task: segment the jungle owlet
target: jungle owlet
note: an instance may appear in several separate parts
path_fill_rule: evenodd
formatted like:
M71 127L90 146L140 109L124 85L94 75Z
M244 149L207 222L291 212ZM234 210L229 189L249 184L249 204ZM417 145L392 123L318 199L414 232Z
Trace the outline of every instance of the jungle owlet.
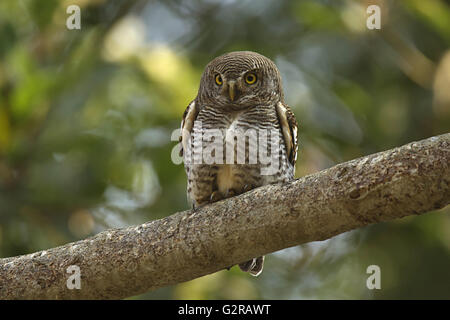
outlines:
M183 115L181 126L182 130L181 141L185 167L188 180L187 187L188 198L192 201L193 208L239 194L263 185L293 180L297 153L297 123L294 115L284 101L280 74L276 66L271 60L260 54L248 51L226 53L214 59L206 67L203 73L197 97L189 105ZM264 257L258 257L238 265L241 269L255 276L259 275L263 268Z

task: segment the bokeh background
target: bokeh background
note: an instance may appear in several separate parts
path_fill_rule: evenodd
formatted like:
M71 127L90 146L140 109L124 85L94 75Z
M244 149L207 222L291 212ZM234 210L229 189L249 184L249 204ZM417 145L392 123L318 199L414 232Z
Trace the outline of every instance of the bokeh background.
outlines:
M281 70L287 102L293 109L300 124L300 151L296 175L300 177L351 159L450 131L450 4L443 0L367 1L210 0L206 1L74 0L1 0L0 5L0 257L15 256L53 247L88 237L108 228L123 227L161 218L188 208L185 191L186 181L183 166L172 163L171 154L176 144L170 137L179 126L183 110L195 96L203 67L214 57L232 50L253 50L272 58ZM132 298L141 299L378 299L434 298L450 299L450 212L448 208L424 215L376 225L343 234L327 241L310 243L267 255L264 273L258 278L251 277L235 268ZM366 29L367 6L374 3L381 7L381 30ZM66 29L67 7L75 3L81 7L81 30ZM366 269L371 263L381 267L381 290L368 290Z

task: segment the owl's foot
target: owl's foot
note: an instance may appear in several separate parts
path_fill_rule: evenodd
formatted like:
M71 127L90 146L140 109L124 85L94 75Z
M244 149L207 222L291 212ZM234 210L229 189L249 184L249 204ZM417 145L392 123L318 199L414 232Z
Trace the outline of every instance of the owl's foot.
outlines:
M228 189L224 197L224 198L228 199L226 198L230 198L236 196L238 193L233 189Z
M242 190L242 194L243 193L247 192L255 188L253 185L250 185L248 184L244 186Z
M224 194L217 190L212 193L210 197L209 203L211 203L226 199L230 198L238 194L234 189L230 189Z
M192 211L195 212L200 208L204 206L218 201L223 199L223 198L222 194L218 191L214 191L209 197L205 197L200 199L198 199L192 203Z
M210 197L209 203L211 203L219 201L223 199L224 199L224 198L221 193L217 190L213 192Z
M197 204L193 203L192 205L192 209L194 212L199 208L205 205L213 203L222 200L233 197L239 194L240 194L233 189L229 189L225 194L222 193L218 190L213 191L209 197L205 198L203 198L196 203Z

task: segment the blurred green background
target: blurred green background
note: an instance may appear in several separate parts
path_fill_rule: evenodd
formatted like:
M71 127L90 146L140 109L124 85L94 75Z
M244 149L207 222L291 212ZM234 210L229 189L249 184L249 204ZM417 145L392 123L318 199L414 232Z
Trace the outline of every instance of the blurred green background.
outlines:
M109 228L123 227L160 218L188 208L185 189L186 181L183 166L172 163L171 154L176 142L171 141L171 133L178 128L184 108L195 97L202 71L208 61L225 52L236 50L253 50L272 58L281 70L287 102L293 109L300 124L300 147L297 176L303 176L351 159L450 131L450 4L443 0L367 1L286 1L256 1L210 0L206 1L2 0L0 4L0 257L14 256L53 247L90 236ZM450 209L375 225L341 235L329 240L290 248L267 256L264 273L256 279L235 268L135 297L151 299L380 299L433 298L450 299ZM381 6L382 30L367 30L366 9L371 3ZM81 7L81 30L68 30L66 7L75 3ZM381 290L368 290L366 269L371 263L381 267Z

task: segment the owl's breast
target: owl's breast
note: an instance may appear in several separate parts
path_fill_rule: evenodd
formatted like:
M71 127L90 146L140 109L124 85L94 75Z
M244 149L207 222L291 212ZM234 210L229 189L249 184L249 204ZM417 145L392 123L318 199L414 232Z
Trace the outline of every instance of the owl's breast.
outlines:
M194 147L202 151L203 157L210 158L211 156L215 159L206 159L205 163L210 164L214 161L214 164L235 164L264 165L260 158L267 154L280 155L285 153L285 145L275 109L271 107L257 106L241 110L232 110L216 109L212 107L205 106L200 112L193 128Z
M204 194L199 191L204 188L206 194L216 190L226 196L231 190L235 195L266 184L286 181L293 178L293 173L288 163L283 139L275 109L271 108L257 107L236 111L230 111L206 107L201 110L193 127L193 148L202 152L201 162L193 163L188 174L192 180L192 195Z

